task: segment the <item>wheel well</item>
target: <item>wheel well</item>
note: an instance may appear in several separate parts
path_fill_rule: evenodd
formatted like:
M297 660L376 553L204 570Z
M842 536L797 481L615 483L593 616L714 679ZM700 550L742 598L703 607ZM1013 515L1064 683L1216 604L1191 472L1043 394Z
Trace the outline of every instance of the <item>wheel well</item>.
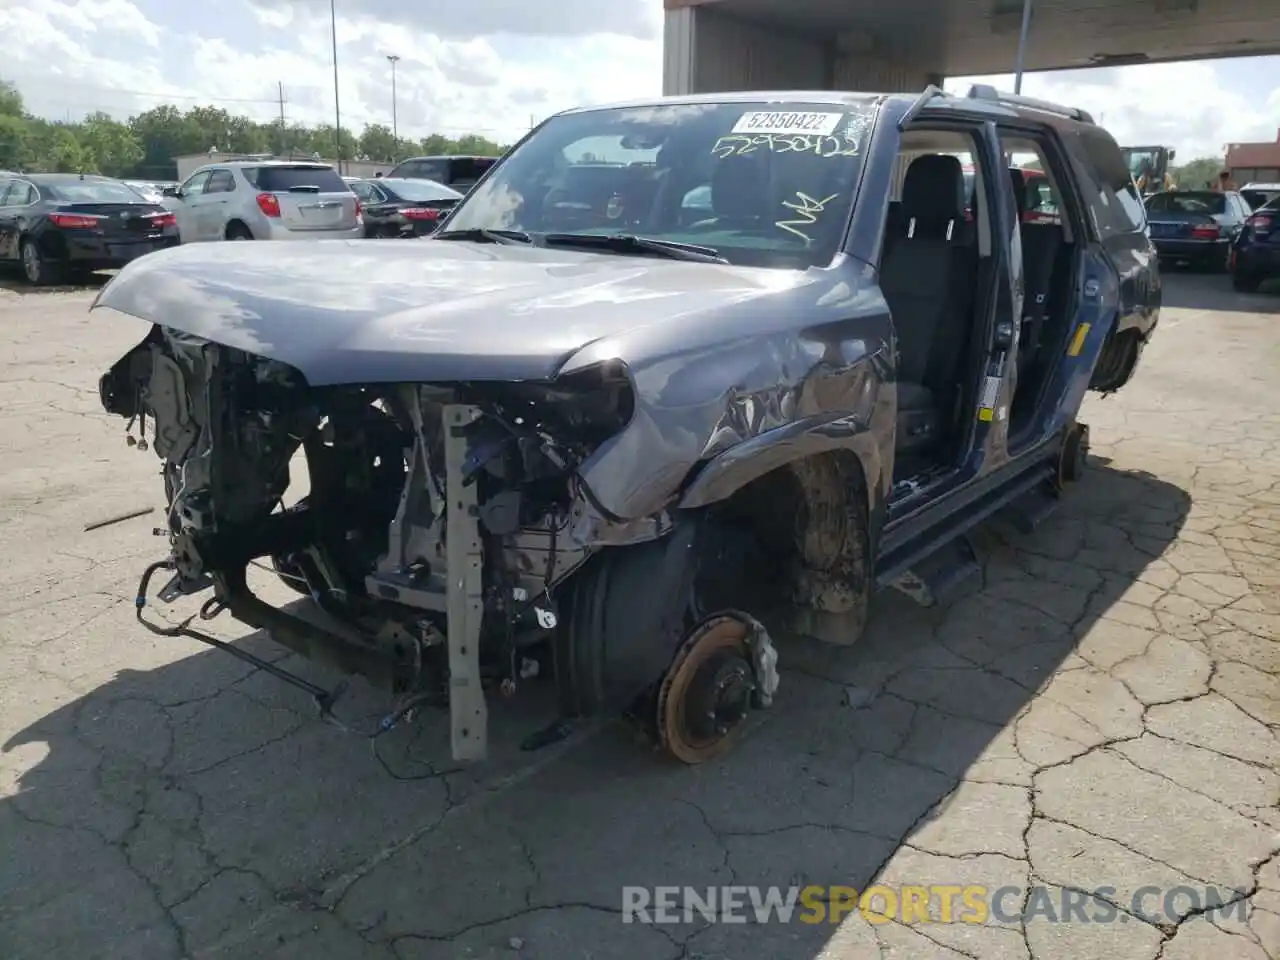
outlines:
M865 474L856 455L849 451L827 451L791 461L749 482L725 500L708 509L717 522L751 537L763 562L763 569L747 572L753 590L781 604L824 605L814 590L814 573L836 578L865 579L870 562Z
M234 230L239 229L252 236L252 232L248 226L241 219L231 219L228 223L224 231L224 237L229 238Z
M1089 384L1091 390L1102 392L1111 392L1125 385L1132 374L1137 361L1141 336L1140 332L1134 328L1122 331L1112 331L1104 343Z

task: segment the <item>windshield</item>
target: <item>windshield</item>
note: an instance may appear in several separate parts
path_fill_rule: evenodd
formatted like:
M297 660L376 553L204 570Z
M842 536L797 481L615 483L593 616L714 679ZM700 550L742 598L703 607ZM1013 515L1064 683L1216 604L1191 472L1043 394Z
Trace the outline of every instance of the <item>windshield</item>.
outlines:
M421 202L460 199L462 195L449 187L427 180L405 180L385 178L373 182L380 184L402 199L414 202Z
M1189 192L1165 193L1153 197L1148 205L1148 209L1153 212L1213 215L1225 213L1225 196L1219 193L1207 192Z
M762 102L675 104L594 110L554 117L515 150L454 210L446 232L476 229L517 230L538 239L549 233L625 234L714 248L726 261L741 265L799 268L830 263L840 245L852 205L874 107L865 101L852 103Z
M41 188L56 198L63 201L79 203L136 203L143 202L145 198L138 192L123 182L112 180L87 180L70 180L54 183L43 184Z
M1125 156L1131 176L1136 180L1144 176L1157 171L1157 151L1148 149L1137 149L1129 148L1121 151Z

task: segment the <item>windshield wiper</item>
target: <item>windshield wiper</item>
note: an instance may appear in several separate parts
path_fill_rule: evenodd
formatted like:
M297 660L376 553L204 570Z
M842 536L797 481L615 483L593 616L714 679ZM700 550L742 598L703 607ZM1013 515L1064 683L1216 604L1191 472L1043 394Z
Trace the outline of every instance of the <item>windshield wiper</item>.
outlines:
M531 237L525 232L514 230L479 228L468 228L439 232L433 235L433 239L446 239L503 244L518 243L528 244L532 242Z
M668 258L698 262L728 264L727 260L721 256L717 250L711 247L625 234L551 233L542 238L547 246L567 246L600 247L622 253L633 252L654 253Z

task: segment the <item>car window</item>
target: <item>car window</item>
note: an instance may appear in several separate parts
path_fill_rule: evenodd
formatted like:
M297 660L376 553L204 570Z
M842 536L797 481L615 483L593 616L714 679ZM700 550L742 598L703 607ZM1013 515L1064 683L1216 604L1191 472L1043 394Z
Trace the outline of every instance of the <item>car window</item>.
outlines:
M388 179L385 184L386 188L402 199L413 202L423 202L443 200L455 200L460 199L462 195L457 191L436 182L424 180L410 180Z
M476 181L496 162L490 158L461 157L452 159L449 164L449 174L447 182L452 183L462 182L471 183Z
M206 170L197 172L190 177L182 185L180 189L184 196L197 196L203 193L204 189L210 178L211 172Z
M392 170L390 176L394 178L406 178L425 179L443 182L448 182L450 173L448 163L441 159L414 159L405 161Z
M1082 124L1076 131L1075 136L1087 163L1086 171L1098 193L1098 207L1093 208L1092 212L1100 237L1104 239L1116 234L1141 232L1146 226L1146 208L1134 180L1132 172L1114 139L1103 128Z
M1220 215L1226 213L1228 196L1220 193L1203 191L1199 192L1181 191L1161 194L1151 199L1149 207L1153 212Z
M874 110L874 100L837 104L794 101L698 103L587 110L553 117L503 159L454 211L449 226L452 231L479 228L518 230L537 235L551 233L629 234L712 247L734 264L800 268L830 262L842 240L852 206ZM696 218L688 214L700 195L708 200Z
M230 170L220 169L212 172L204 189L205 194L227 192L232 192L235 188L234 176Z
M143 200L141 195L124 183L116 180L74 179L67 179L45 185L52 198L70 202L93 203L137 203Z
M300 165L277 165L243 169L245 176L256 188L265 192L287 192L291 190L313 188L326 193L342 193L349 192L348 186L332 166Z
M13 180L0 183L0 206L22 206L32 203L37 199L34 188L24 181Z

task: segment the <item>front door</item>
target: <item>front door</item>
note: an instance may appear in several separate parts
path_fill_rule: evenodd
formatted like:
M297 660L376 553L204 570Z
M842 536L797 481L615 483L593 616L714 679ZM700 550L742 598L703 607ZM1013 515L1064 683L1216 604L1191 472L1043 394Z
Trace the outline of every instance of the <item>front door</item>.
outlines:
M211 170L198 171L180 186L178 196L174 198L174 208L181 242L195 242L209 238L201 235L199 219L200 211L199 202L211 175Z

